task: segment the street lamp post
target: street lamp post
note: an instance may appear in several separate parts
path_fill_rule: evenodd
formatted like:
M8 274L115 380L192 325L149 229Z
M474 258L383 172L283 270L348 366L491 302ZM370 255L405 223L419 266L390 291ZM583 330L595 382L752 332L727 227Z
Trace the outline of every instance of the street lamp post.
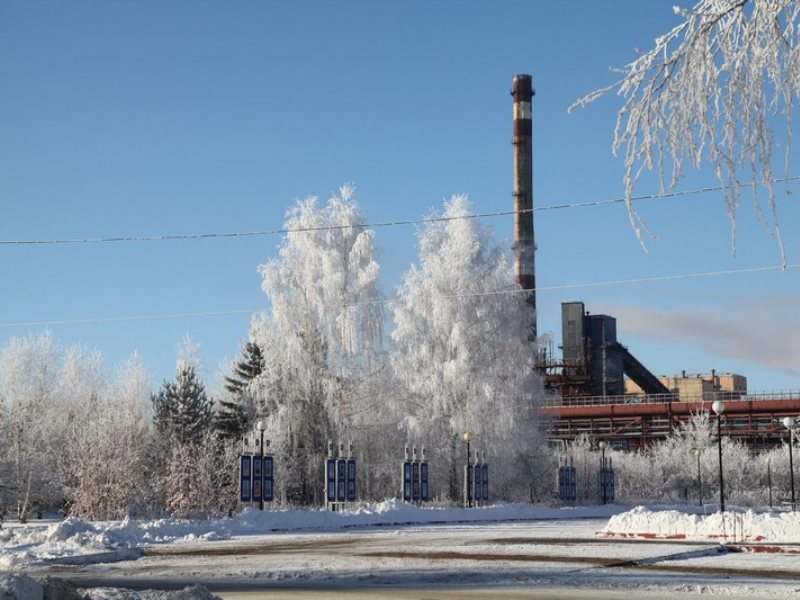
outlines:
M790 476L791 498L791 504L793 513L796 509L795 498L793 459L793 432L795 424L795 418L787 416L783 419L783 423L789 432L789 464Z
M467 456L465 472L465 504L467 508L471 508L472 504L471 483L470 479L471 471L471 458L470 443L472 438L472 434L469 430L463 434L463 438L466 443L467 452Z
M719 474L720 500L720 510L723 514L725 510L724 489L722 452L721 435L721 416L724 411L724 402L717 400L712 403L712 410L717 414L718 444Z
M259 432L260 436L260 455L258 460L262 461L261 462L261 468L259 471L262 477L262 482L263 482L264 449L264 424L263 420L259 420L257 424L257 428ZM259 510L263 511L264 507L264 496L263 483L260 483L260 487L261 491L259 499Z
M693 448L693 454L696 458L697 464L698 495L699 501L699 505L703 507L703 496L702 479L700 459L703 452L703 448Z
M606 476L605 450L608 444L604 441L599 441L598 446L601 450L601 464L600 477L601 499L602 504L605 505L607 501Z

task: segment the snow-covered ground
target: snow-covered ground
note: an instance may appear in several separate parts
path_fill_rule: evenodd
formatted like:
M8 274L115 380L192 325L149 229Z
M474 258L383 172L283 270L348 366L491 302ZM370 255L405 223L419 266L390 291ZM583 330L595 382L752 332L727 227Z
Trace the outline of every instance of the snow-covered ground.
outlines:
M198 521L169 519L90 522L72 518L48 524L40 523L0 529L0 570L58 561L75 563L82 556L89 558L99 554L101 560L107 560L106 553L119 552L122 557L130 555L121 551L163 544L237 539L277 532L310 531L334 531L351 528L419 524L496 522L593 517L607 517L622 511L623 507L612 505L558 509L539 507L527 504L500 504L467 510L460 508L422 508L392 500L341 512L331 512L323 510L274 510L261 511L248 509L233 518Z
M379 590L373 596L392 597L436 597L462 589L471 597L519 597L520 590L574 591L576 595L632 593L642 597L662 598L701 593L731 597L777 598L800 597L800 559L797 555L737 554L718 540L703 537L723 523L717 515L699 516L687 510L658 510L612 506L559 509L509 504L469 510L457 508L417 508L392 501L340 513L310 510L246 511L235 518L198 522L170 520L89 523L74 519L49 524L17 525L0 530L0 571L57 574L85 587L179 588L199 582L220 596L241 598L243 593L268 590L303 597L303 590ZM800 544L798 518L788 513L740 513L735 513L752 534L762 535L769 543ZM605 531L640 533L647 531L698 533L695 541L605 539Z

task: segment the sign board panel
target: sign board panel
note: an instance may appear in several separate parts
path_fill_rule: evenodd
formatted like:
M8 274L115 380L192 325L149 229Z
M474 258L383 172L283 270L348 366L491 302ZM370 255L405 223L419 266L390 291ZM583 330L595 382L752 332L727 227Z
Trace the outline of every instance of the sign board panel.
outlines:
M242 455L240 458L240 500L243 502L251 502L251 456L247 455Z
M417 503L420 499L420 492L419 469L419 463L415 462L412 465L412 478L413 482L412 493L412 500Z
M488 464L484 464L481 466L482 474L482 490L481 499L485 502L489 500L489 477Z
M327 501L333 503L336 499L336 460L331 458L327 460L326 467L326 479Z
M425 502L429 500L429 491L428 468L428 463L422 462L420 465L420 480L421 492L420 497L421 501Z
M563 501L574 502L577 498L576 471L576 467L569 467L563 466L559 468L559 499Z
M252 468L252 500L255 502L261 502L262 484L263 480L262 469L262 457L257 455L253 457Z
M272 502L274 499L274 460L272 456L263 456L263 486L262 491L264 502Z
M337 461L336 484L336 500L340 502L344 502L346 498L346 459L338 459Z
M614 502L615 496L615 474L614 469L609 469L609 476L610 480L609 484L609 500Z
M599 493L600 497L606 501L606 502L613 501L615 497L615 476L613 468L600 469L599 478L600 488Z
M403 482L403 500L409 503L412 499L412 478L411 474L412 470L410 461L405 461L402 468Z
M347 460L347 501L352 502L356 501L356 460L352 458Z

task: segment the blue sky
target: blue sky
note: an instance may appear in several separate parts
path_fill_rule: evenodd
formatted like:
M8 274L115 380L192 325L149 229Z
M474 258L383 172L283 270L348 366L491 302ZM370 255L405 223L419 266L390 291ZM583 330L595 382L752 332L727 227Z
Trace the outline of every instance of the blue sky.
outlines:
M313 194L325 199L343 183L352 182L368 222L419 219L454 193L468 193L477 212L511 210L511 79L515 73L531 73L534 81L534 173L536 206L621 197L623 164L609 152L618 98L611 96L570 116L565 108L578 97L613 80L609 67L621 66L676 22L671 0L562 1L229 2L36 1L0 1L0 240L159 235L275 229L294 200ZM199 345L210 380L224 357L235 357L248 329L248 314L63 324L54 322L266 308L256 267L273 256L281 239L274 237L77 245L0 246L0 341L41 331L45 326L11 324L46 321L60 344L82 343L102 351L110 368L137 350L157 382L173 373L176 345L188 331ZM620 340L655 373L731 371L748 375L751 389L800 388L800 282L796 270L540 291L539 329L560 335L560 302L581 298L591 312L616 315ZM640 211L660 238L642 252L621 205L536 213L537 283L543 287L779 265L780 257L744 194L739 217L737 256L733 258L721 192L640 203ZM384 286L389 294L416 255L413 226L377 229ZM797 203L792 196L779 198L789 263L800 262ZM715 185L712 173L689 173L678 189ZM511 217L485 219L502 241L511 236ZM646 177L637 192L656 193L655 180Z

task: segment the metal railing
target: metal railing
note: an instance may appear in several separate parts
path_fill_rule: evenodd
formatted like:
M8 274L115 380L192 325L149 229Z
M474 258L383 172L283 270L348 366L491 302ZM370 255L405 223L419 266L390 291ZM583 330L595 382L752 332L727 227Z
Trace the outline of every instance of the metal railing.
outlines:
M675 402L688 403L710 403L717 400L728 402L739 401L792 400L800 400L800 389L757 391L748 393L724 391L708 392L695 396L686 396L680 397L678 393L660 394L631 394L620 396L586 396L570 397L550 396L545 398L544 406L549 407L574 406L589 406L619 404L629 405L650 404L658 404Z

